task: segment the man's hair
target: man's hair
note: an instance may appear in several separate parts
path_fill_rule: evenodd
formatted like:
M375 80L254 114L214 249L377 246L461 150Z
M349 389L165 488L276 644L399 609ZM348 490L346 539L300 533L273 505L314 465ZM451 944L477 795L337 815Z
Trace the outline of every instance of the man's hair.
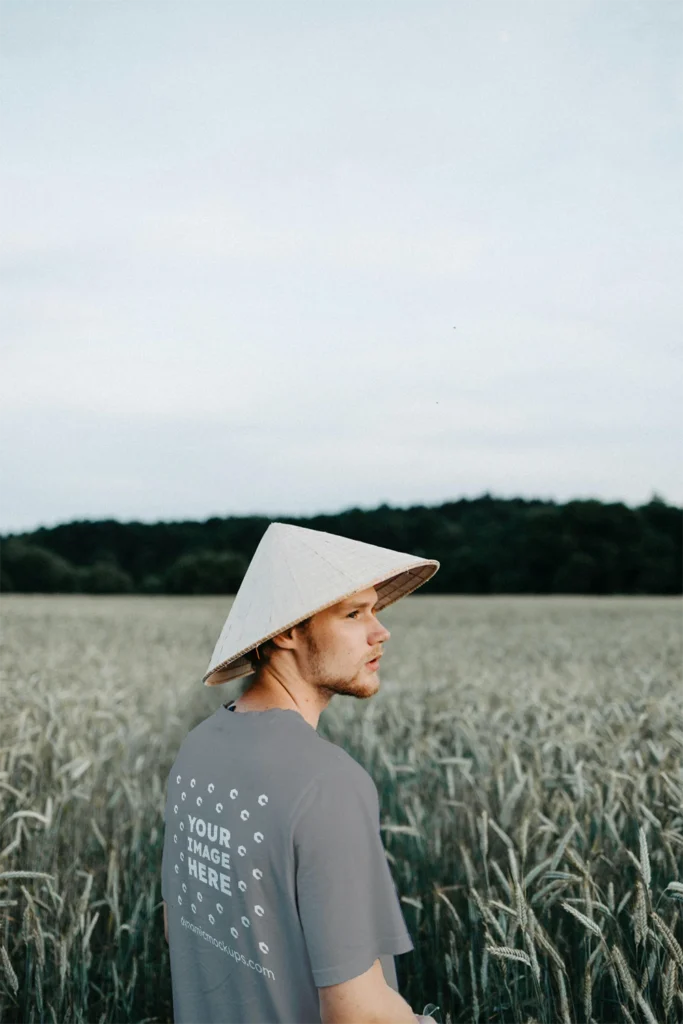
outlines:
M258 668L269 661L271 656L278 648L271 638L258 646L258 658L254 649L246 653L245 656L254 670L258 670ZM289 632L293 629L296 628L303 632L307 632L314 616L310 616L282 632Z

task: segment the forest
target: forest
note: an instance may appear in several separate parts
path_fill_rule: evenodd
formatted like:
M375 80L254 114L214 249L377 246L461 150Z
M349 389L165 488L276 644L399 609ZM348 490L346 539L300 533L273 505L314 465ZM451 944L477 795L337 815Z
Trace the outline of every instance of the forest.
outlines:
M418 505L402 509L385 504L370 510L352 508L338 513L303 517L230 516L196 521L157 522L77 521L0 537L0 592L35 593L150 594L186 595L235 594L261 538L272 520L337 534L378 546L440 560L440 571L428 582L430 594L516 594L671 595L683 593L683 511L655 494L647 504L632 508L620 502L606 503L594 499L569 501L563 504L535 499L504 499L486 495L446 502L434 507Z

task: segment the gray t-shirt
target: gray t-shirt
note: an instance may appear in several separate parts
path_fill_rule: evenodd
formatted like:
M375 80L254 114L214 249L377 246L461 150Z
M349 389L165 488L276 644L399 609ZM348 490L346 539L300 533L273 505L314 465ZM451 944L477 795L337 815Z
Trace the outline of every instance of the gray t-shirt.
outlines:
M297 711L281 709L232 713L223 705L185 736L167 779L161 896L167 901L174 1021L183 1024L320 1024L318 987L341 983L366 972L379 956L387 983L397 991L394 956L414 950L381 839L377 788L367 771L341 747L324 739Z

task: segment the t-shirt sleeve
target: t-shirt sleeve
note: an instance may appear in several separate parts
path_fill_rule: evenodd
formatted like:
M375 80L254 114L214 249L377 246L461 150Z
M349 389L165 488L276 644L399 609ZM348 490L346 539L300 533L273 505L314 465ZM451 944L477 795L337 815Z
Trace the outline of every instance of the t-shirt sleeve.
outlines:
M400 954L413 949L382 842L379 825L379 808L376 787L368 775L367 784L360 778L339 772L326 774L314 780L307 792L293 830L297 905L315 984L319 987L342 983L367 971L381 954Z

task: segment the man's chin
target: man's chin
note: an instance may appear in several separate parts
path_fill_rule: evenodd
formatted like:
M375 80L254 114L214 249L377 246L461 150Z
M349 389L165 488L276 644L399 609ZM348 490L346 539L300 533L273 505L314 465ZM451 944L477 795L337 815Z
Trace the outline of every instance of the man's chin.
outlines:
M358 696L365 697L374 695L380 688L380 681L377 672L362 672L359 682L359 686L360 692Z
M365 699L372 696L379 690L380 684L379 677L377 672L369 672L363 669L353 678L339 683L335 686L330 688L332 693L336 693L340 695L351 696L361 699Z

